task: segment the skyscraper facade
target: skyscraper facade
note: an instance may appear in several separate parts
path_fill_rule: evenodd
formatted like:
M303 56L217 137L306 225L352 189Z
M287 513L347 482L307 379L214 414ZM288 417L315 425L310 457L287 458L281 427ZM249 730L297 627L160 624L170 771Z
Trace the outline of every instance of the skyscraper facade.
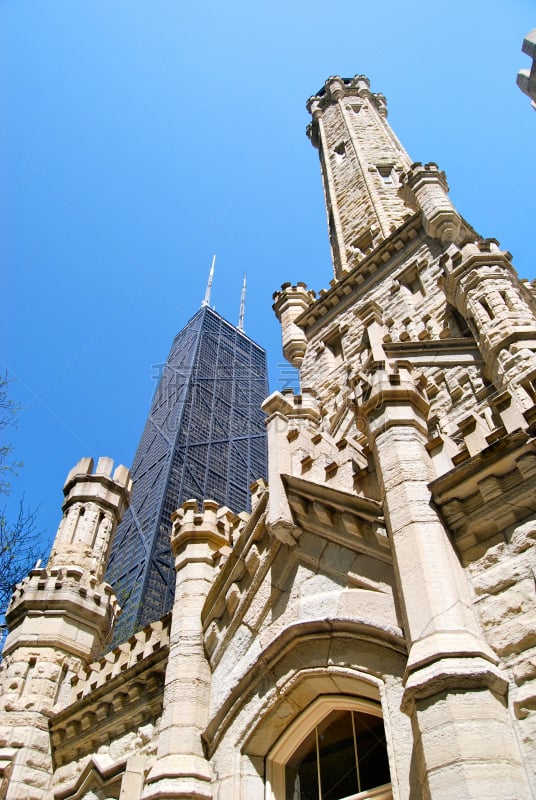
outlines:
M267 454L264 416L260 407L268 392L265 350L205 304L176 336L160 378L132 468L133 490L131 504L119 527L113 544L107 578L118 594L124 612L115 638L126 639L131 632L160 617L171 607L174 594L174 569L170 546L171 514L187 499L211 498L237 512L249 508L249 486L255 479L266 476Z

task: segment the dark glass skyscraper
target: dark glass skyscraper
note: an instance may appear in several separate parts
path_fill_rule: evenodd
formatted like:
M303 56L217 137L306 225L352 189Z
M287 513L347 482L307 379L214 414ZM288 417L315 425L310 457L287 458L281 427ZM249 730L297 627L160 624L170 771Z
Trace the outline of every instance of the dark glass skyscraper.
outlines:
M134 631L160 617L170 609L174 593L174 568L170 545L171 515L186 499L213 499L237 512L250 508L249 484L267 473L267 448L263 414L260 407L268 392L266 352L237 328L229 323L207 305L203 306L176 336L161 376L132 468L133 488L131 504L118 528L113 544L106 579L116 589L123 612L116 634L116 643L125 639Z

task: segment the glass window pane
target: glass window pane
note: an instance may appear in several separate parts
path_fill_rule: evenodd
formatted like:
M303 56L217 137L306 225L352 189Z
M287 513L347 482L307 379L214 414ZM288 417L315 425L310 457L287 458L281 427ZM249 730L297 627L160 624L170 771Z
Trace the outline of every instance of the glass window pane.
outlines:
M358 789L354 742L352 726L351 712L344 710L331 712L318 726L318 730L321 772L322 800L338 800L356 793Z
M390 777L383 721L380 717L363 713L358 714L353 711L356 733L358 758L359 762L361 783L361 791L390 783Z
M377 787L389 784L390 778L383 721L380 717L362 712L339 709L333 711L323 718L301 743L285 766L285 800L348 800ZM321 792L318 783L317 751L320 764ZM356 753L359 767L359 775L356 763Z
M305 738L286 765L285 770L285 800L319 800L319 795L317 773L316 750L316 731L314 730Z

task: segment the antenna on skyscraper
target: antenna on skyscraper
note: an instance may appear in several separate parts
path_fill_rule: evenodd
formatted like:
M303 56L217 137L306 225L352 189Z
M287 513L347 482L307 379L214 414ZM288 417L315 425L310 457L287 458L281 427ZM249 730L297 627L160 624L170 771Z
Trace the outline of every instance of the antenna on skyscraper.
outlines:
M210 300L214 271L216 258L216 254L213 257L206 290L204 299L202 303L202 307L210 305Z
M246 292L246 273L244 273L243 283L241 295L240 309L238 326L238 330L243 331L244 329L245 304Z

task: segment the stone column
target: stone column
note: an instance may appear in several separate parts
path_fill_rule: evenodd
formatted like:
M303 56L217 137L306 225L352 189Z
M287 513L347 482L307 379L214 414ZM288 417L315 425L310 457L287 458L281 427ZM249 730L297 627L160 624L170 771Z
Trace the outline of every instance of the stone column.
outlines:
M227 509L220 509L215 501L205 500L203 513L197 512L197 501L189 500L175 513L171 542L176 567L176 588L170 635L170 648L164 692L164 709L158 743L157 760L150 773L142 796L144 800L165 798L169 800L199 800L212 798L211 767L204 754L201 736L208 722L211 681L211 672L204 648L201 614L204 603L214 578L214 555L222 547L229 544L233 514Z
M404 710L411 716L425 796L437 800L490 800L519 800L529 795L505 701L507 681L496 665L496 658L481 636L465 576L441 520L432 506L428 484L432 476L426 447L428 403L408 371L402 369L394 375L379 369L373 376L371 390L361 410L366 418L378 474L382 484L386 521L390 537L409 651L405 681Z
M131 485L128 469L119 465L112 476L113 461L101 458L93 474L93 461L88 458L81 460L68 476L65 485L64 515L46 568L36 568L15 588L6 616L9 632L5 644L0 674L0 763L6 761L7 793L0 796L6 800L44 800L53 770L48 725L49 717L60 709L61 690L80 667L100 655L118 612L117 602L111 586L102 582L111 538L128 503Z

